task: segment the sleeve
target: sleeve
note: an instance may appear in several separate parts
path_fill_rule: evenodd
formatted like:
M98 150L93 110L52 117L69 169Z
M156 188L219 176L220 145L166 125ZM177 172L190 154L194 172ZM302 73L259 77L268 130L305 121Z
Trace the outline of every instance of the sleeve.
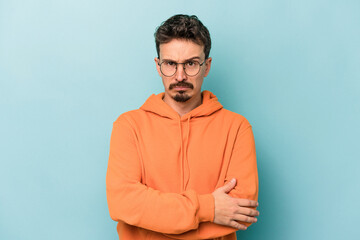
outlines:
M137 148L135 131L132 128L128 120L120 117L113 125L110 143L110 151L106 179L106 189L108 205L111 218L116 221L122 221L128 224L158 232L170 234L179 234L193 229L197 229L200 222L212 221L214 217L214 200L211 194L198 195L194 190L186 191L180 194L170 193L164 193L146 186L141 183L142 173L142 166Z
M258 176L256 158L255 143L251 125L250 125L246 119L245 121L238 130L226 174L224 184L233 178L237 178L237 184L235 188L228 194L233 197L249 199L257 201L258 199ZM210 222L200 223L198 230L193 230L177 236L172 234L171 237L179 239L203 239L214 238L230 234L236 231L237 229L220 225ZM239 222L242 224L248 226L252 223Z
M257 165L256 158L256 154L255 143L251 125L248 123L244 130L239 130L238 136L234 147L227 174L226 175L225 182L229 181L233 178L237 178L237 186L228 194L233 197L248 199L258 201L258 190L259 190ZM240 222L248 227L251 223Z

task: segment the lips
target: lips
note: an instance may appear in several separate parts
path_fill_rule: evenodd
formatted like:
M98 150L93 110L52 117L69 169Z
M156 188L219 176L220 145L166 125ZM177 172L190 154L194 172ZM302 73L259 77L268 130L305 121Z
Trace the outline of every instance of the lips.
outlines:
M193 89L193 85L191 83L185 82L181 82L174 84L170 84L169 89L170 90L175 89L173 90L182 91L189 89Z
M190 89L189 87L174 87L173 89L178 91Z

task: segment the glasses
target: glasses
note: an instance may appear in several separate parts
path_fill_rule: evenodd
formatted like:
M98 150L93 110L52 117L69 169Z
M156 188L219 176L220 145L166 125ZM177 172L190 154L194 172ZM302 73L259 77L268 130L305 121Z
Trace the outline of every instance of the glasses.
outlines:
M158 64L160 66L160 70L163 75L167 77L171 77L172 76L176 73L178 64L182 64L183 66L183 68L186 75L191 77L197 75L200 71L201 66L205 63L206 60L203 61L205 62L200 63L197 61L195 61L193 60L182 63L178 63L173 61L168 60L164 60L162 63Z

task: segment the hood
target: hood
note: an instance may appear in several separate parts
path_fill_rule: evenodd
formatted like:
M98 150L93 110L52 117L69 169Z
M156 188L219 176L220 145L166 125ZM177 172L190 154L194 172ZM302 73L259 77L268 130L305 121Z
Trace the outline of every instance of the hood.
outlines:
M140 108L145 111L153 113L161 117L163 117L178 121L178 127L179 133L178 135L180 148L181 170L182 179L181 180L181 189L184 190L186 189L189 179L189 173L190 171L188 159L188 147L190 134L191 130L190 123L190 119L201 117L205 117L211 115L219 110L223 107L219 102L216 96L209 91L204 90L201 94L202 94L202 104L197 107L186 114L180 117L178 113L162 100L164 96L164 92L156 95L154 94L150 96ZM183 127L181 123L184 121L187 125L187 129L186 133L183 133ZM186 134L186 136L183 140L183 134Z
M151 112L160 116L176 120L189 118L198 117L208 116L219 110L223 107L216 96L209 91L205 90L201 93L202 95L202 104L186 114L181 117L178 114L178 113L162 100L165 93L163 92L157 95L153 94L150 96L140 108L145 111Z

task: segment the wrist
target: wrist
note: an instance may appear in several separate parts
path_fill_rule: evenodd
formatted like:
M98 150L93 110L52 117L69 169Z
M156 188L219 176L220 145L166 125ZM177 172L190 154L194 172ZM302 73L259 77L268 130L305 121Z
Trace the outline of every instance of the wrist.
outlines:
M198 212L199 222L213 222L214 220L214 215L215 207L214 198L212 194L202 194L204 195L199 195L199 208Z

